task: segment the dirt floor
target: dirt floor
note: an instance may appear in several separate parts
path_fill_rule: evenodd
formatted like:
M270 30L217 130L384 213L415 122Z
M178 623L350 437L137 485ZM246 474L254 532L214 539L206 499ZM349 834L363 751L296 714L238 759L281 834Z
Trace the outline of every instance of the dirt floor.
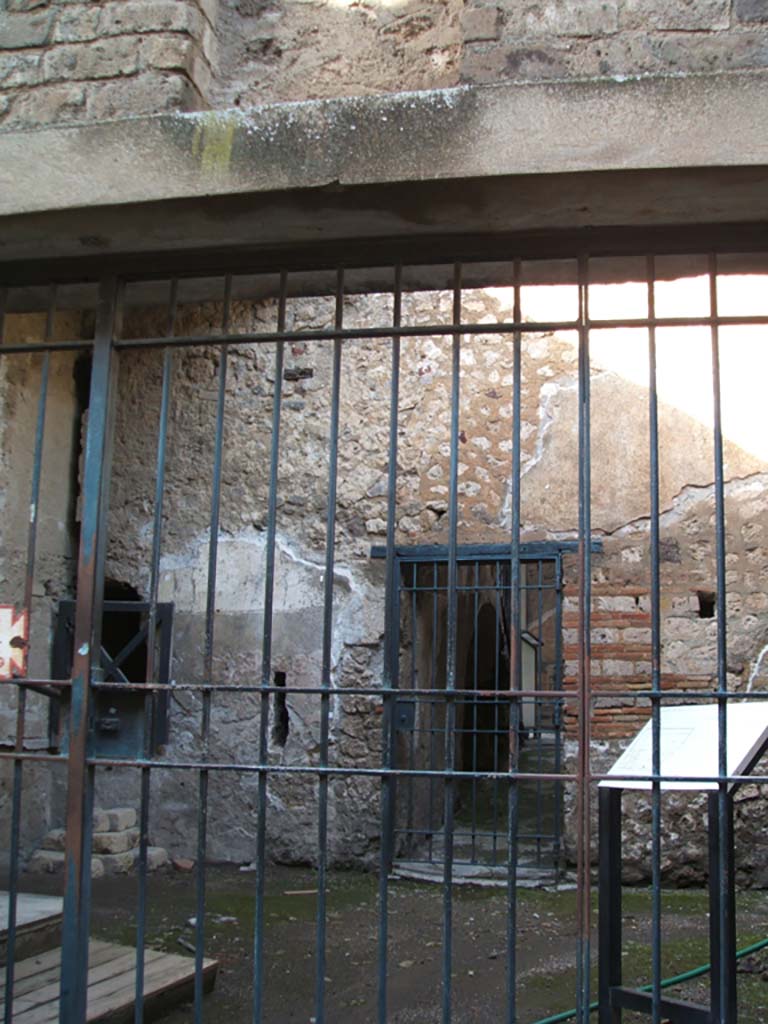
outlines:
M310 1024L314 1020L316 875L310 869L270 867L266 903L265 1021L271 1024ZM335 871L329 878L326 984L328 1024L369 1024L376 1020L378 927L378 880L374 875ZM440 1021L443 898L440 886L395 880L390 884L389 1019L393 1024L430 1024ZM575 892L571 891L518 890L518 1000L520 1024L529 1024L575 1006ZM506 1017L506 889L455 887L453 911L453 978L454 1024L482 1024ZM205 1021L244 1024L251 1021L254 875L234 868L208 868L205 956L217 957L220 965L215 991L204 1000ZM150 877L148 945L186 955L194 942L195 874L172 872ZM664 893L664 975L676 974L708 961L707 894L699 889ZM94 881L92 931L96 937L133 945L136 880L128 877ZM625 890L625 978L638 985L650 980L650 892L646 889ZM739 975L740 1023L768 1024L768 952L742 961ZM740 948L768 936L768 892L741 892L738 901L738 944ZM707 999L708 977L669 990L676 998ZM60 891L60 879L25 879L25 889L38 891ZM165 1018L168 1024L189 1024L193 1017L189 1006L178 1008ZM625 1013L626 1024L650 1019Z

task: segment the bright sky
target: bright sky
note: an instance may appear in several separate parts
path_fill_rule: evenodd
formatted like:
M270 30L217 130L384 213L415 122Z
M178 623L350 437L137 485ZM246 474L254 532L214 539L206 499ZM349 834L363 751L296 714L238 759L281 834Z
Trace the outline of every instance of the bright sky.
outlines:
M721 397L725 437L756 457L768 461L768 430L765 425L768 408L768 326L740 326L720 328ZM674 406L709 428L713 421L712 351L709 327L686 327L657 328L657 387L660 401ZM610 370L640 387L648 387L648 337L646 329L626 328L594 329L590 333L590 351L592 366ZM655 283L656 314L660 317L696 317L710 314L709 279L706 275ZM718 275L717 298L720 316L768 315L768 275L722 275ZM630 283L589 286L589 311L592 321L648 316L648 295L645 283ZM574 285L540 285L521 288L521 307L525 320L548 322L576 319L578 312L578 291ZM512 289L491 289L509 309L513 304ZM575 344L574 332L563 332L563 339Z

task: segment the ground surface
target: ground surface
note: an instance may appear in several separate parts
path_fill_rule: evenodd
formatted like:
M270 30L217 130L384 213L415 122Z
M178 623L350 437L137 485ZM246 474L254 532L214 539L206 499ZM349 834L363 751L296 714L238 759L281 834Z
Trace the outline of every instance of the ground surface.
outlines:
M310 1024L314 1015L316 875L309 869L271 867L266 904L266 964L265 1021L269 1024ZM369 1024L376 1019L378 922L376 876L337 871L330 876L328 905L327 1024ZM432 1024L439 1021L443 906L441 887L401 881L390 884L389 1020L394 1024ZM518 996L520 1024L528 1024L575 1006L575 892L520 890L518 897ZM463 887L454 889L454 1024L480 1024L504 1018L506 985L505 962L506 890ZM220 1024L250 1023L254 875L231 868L210 868L208 874L206 955L218 957L221 966L214 994L206 997L204 1020ZM150 877L148 945L182 955L194 941L194 874L172 873ZM676 974L707 961L707 895L698 889L664 893L664 975ZM115 878L93 882L93 934L98 938L130 944L134 938L135 879ZM650 891L632 888L624 893L626 981L639 984L650 980L649 926ZM739 975L740 1023L768 1024L768 955L744 960ZM768 892L749 892L740 894L738 904L738 947L768 936ZM669 992L680 998L707 999L707 976ZM25 878L25 889L57 891L61 880ZM184 1006L164 1019L170 1024L189 1024L192 1010ZM627 1013L626 1024L649 1020Z

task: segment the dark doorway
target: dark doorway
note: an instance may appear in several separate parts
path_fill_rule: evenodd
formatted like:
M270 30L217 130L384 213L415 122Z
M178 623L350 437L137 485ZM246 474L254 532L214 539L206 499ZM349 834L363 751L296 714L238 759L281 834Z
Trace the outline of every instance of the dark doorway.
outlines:
M517 811L513 829L509 829L507 774L512 750L517 770L535 776L560 772L562 752L561 702L553 696L562 689L560 555L556 549L523 559L520 569L520 611L521 689L554 695L510 700L511 571L509 557L460 557L457 579L457 672L453 696L446 691L447 560L401 560L399 603L399 687L410 692L398 701L393 749L396 767L416 773L399 780L393 829L395 860L441 865L445 857L443 834L445 808L443 780L426 773L442 773L453 756L453 768L460 773L454 788L453 862L493 874L505 874L511 833L514 837L519 872L558 872L561 852L562 787L539 779L521 780L517 787Z

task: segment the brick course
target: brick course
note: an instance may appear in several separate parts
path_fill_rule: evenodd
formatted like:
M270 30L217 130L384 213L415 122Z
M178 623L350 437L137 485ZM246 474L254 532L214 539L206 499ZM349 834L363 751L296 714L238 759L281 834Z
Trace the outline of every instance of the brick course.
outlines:
M191 0L128 0L124 2L86 3L63 0L9 0L6 11L0 15L0 130L93 119L208 107L217 37L209 18L216 14L216 6Z
M328 0L309 0L286 11L281 5L227 4L220 0L114 0L87 3L82 0L8 0L0 19L0 54L7 56L0 74L0 130L59 122L187 109L245 107L269 102L366 94L477 83L651 74L723 72L768 66L768 5L762 0L428 0L401 8L340 6ZM85 102L62 102L45 84L62 81L78 82L85 91ZM109 90L109 79L126 80L129 86Z

